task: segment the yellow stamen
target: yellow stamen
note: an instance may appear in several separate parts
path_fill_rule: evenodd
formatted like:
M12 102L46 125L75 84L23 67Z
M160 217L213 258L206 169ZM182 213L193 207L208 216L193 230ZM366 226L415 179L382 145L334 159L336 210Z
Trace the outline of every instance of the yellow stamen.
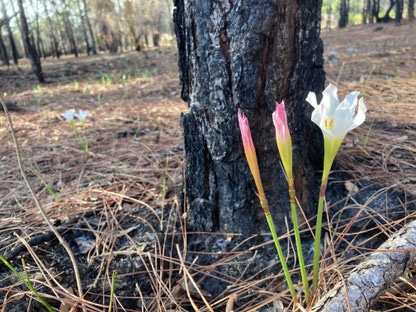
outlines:
M328 122L326 121L328 121L326 118L325 123L325 128L329 131L333 129L333 124L334 120L332 118L329 123L329 128L328 126Z

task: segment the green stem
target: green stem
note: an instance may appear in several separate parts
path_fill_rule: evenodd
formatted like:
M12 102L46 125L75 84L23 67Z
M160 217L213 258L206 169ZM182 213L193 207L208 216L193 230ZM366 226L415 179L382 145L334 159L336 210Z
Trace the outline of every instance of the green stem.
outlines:
M297 251L301 273L302 281L304 287L305 297L307 304L311 303L310 302L310 293L308 281L308 278L304 261L302 248L300 235L297 217L297 214L295 202L291 200L291 209L292 217L294 228L296 244Z
M48 303L45 299L40 296L32 285L28 277L28 281L25 280L11 265L8 261L1 256L0 255L0 260L19 278L21 282L22 282L27 286L25 287L29 288L42 304L46 307L48 311L53 312L55 311Z
M272 218L270 214L266 214L266 218L277 250L278 254L284 273L289 289L293 299L296 303L297 300L296 297L296 293L294 288L290 274L281 248L276 232Z
M323 206L325 194L325 189L322 193L322 185L319 199L317 217L316 223L315 238L314 250L313 267L313 293L315 293L317 289L319 272L319 262L320 250L321 230L322 222Z

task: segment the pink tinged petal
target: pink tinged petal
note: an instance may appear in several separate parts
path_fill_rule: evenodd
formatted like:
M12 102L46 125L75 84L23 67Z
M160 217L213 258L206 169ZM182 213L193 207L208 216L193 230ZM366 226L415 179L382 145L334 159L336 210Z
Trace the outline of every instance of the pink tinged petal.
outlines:
M254 148L254 147L249 126L248 120L241 112L239 108L238 110L238 118L240 130L242 136L243 144L245 149Z
M290 137L289 130L288 131L287 117L286 115L284 102L283 100L281 104L280 104L276 102L276 109L274 113L272 114L275 127L276 131L277 139L281 141L286 141L291 138Z

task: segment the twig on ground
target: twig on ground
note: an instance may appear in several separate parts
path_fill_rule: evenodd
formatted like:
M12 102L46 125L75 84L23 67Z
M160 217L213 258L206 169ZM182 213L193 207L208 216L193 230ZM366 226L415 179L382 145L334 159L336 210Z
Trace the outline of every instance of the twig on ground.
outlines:
M38 199L32 187L27 178L24 170L19 147L15 133L13 127L12 121L9 114L8 109L2 96L0 94L0 100L3 107L4 111L10 130L15 146L18 164L23 178L32 196L34 201L46 223L50 229L55 235L59 241L62 246L64 247L68 254L72 263L76 280L78 291L79 298L83 298L83 292L82 287L81 280L78 267L75 257L72 251L67 243L50 221Z
M391 237L366 259L355 268L344 281L338 282L333 289L322 298L318 302L311 311L314 312L350 312L368 311L371 306L382 293L383 291L387 289L404 273L408 266L413 264L416 260L416 220L411 222ZM349 300L350 305L349 309L347 300ZM346 289L348 294L348 298L346 298Z

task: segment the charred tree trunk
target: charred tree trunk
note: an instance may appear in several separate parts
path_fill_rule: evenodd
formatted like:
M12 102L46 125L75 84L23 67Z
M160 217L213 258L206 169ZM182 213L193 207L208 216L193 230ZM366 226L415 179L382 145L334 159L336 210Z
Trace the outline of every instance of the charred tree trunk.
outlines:
M59 45L56 34L55 35L55 30L53 26L52 21L49 15L48 8L45 0L43 0L43 4L47 20L52 40L51 46L52 44L53 55L57 58L59 58L61 54L61 52L59 48Z
M39 56L35 48L32 44L30 38L30 34L25 14L23 5L22 0L18 0L17 2L18 2L20 13L20 17L22 29L23 32L22 35L24 39L24 43L27 51L28 51L29 57L32 67L32 69L36 76L39 82L43 84L44 80Z
M317 189L314 171L321 166L320 134L310 121L311 107L304 101L309 91L322 92L325 76L322 57L323 45L319 35L320 31L321 1L312 0L296 1L258 0L253 1L239 0L175 0L174 20L178 46L182 88L181 96L189 104L189 112L181 117L181 123L184 133L184 143L186 162L185 183L188 223L191 228L200 231L216 231L242 233L250 233L267 230L267 226L254 189L254 184L245 158L237 121L237 107L241 108L249 118L263 182L273 216L282 223L288 212L287 183L280 166L271 114L275 108L275 101L285 100L294 148L294 170L298 198L308 216L314 213L315 192L308 191ZM280 234L285 231L284 226L278 226Z
M85 18L87 24L91 39L92 48L92 52L93 54L97 54L96 43L95 44L95 39L91 24L88 16L88 12L86 2L85 0L81 0L83 1L84 10L84 14Z
M12 31L11 30L9 22L10 22L8 17L5 5L3 0L1 0L0 3L2 7L3 15L3 17L6 22L5 26L6 26L7 31L9 40L10 46L12 53L14 64L18 65L18 59L19 57L16 46Z
M408 18L409 20L413 20L414 18L414 0L408 0Z
M339 28L344 28L347 26L348 22L348 10L347 1L345 0L341 0L340 5L340 16L338 26L339 24Z
M8 66L10 65L9 58L6 47L5 46L3 38L1 32L0 33L0 51L1 57L3 64L4 65Z

